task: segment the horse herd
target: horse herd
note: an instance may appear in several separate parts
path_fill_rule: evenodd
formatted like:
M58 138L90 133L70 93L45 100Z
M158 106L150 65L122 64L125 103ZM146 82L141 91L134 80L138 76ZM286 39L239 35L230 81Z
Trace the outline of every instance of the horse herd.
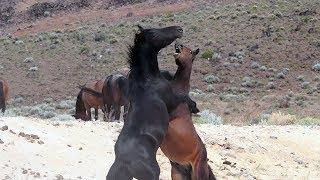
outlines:
M189 98L190 84L190 78L193 62L200 49L193 50L181 44L175 44L174 57L177 67L176 73L173 75L167 71L160 71L158 64L158 54L160 50L168 46L178 38L183 38L183 29L179 26L173 26L162 28L154 28L146 29L138 26L139 32L135 34L134 43L129 50L128 63L130 66L128 73L111 75L103 79L91 82L79 87L80 91L77 97L75 119L91 120L91 108L95 108L95 114L94 118L98 120L98 109L102 110L104 114L104 119L120 120L120 108L124 105L124 111L123 116L124 124L115 144L115 159L106 177L107 180L129 180L135 178L141 180L159 180L160 168L156 160L156 153L159 147L170 161L171 165L171 178L174 180L214 180L215 177L208 163L207 152L204 144L196 131L192 121L192 113L197 114L199 111L195 102ZM0 79L0 109L5 110L8 91L8 84L2 79Z

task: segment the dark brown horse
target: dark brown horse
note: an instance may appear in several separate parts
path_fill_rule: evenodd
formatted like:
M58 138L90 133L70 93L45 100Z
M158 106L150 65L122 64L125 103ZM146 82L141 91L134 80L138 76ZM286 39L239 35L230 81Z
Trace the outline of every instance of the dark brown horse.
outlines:
M7 103L9 96L9 86L7 82L7 81L2 78L0 78L0 108L3 114L5 112Z
M86 121L91 120L91 108L95 108L95 117L94 117L97 121L98 117L98 109L101 109L104 113L104 105L102 95L102 89L105 81L106 80L102 79L101 80L97 80L90 83L85 84L84 86L80 87L80 91L77 97L76 106L76 112L74 116L77 119L81 119Z
M111 75L107 77L104 83L102 90L103 102L105 106L106 112L109 114L112 107L112 111L111 116L112 121L120 119L120 115L121 111L120 110L123 105L124 107L124 111L123 118L126 119L126 116L129 104L128 97L127 99L128 93L129 83L126 77L120 74L114 74L116 75Z
M181 37L183 33L182 27L173 26L159 29L144 29L139 26L140 32L135 35L134 44L130 49L129 58L130 69L129 78L129 96L130 104L127 121L126 120L115 145L115 160L108 173L107 180L129 180L135 178L141 180L159 180L160 168L156 160L156 153L167 131L169 123L169 113L175 109L179 104L191 100L186 96L182 96L174 94L169 82L161 76L158 64L157 56L160 50L173 42L177 38Z
M161 145L161 149L170 160L172 165L171 174L173 180L213 180L215 178L207 161L207 152L204 144L198 135L193 124L191 114L187 105L188 104L180 104L170 115L170 121L168 131ZM174 56L178 69L173 77L167 72L162 72L163 76L167 77L170 81L173 87L175 93L179 93L188 94L190 90L190 76L194 59L199 52L199 49L193 51L189 48L179 45L175 45L176 52Z

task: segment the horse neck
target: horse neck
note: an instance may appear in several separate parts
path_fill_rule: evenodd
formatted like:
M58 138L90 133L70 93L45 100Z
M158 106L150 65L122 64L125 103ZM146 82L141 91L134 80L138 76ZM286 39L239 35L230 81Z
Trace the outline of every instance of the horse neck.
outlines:
M131 58L134 58L135 63L131 70L134 76L141 76L136 78L142 78L144 79L151 76L156 76L160 74L159 68L158 65L158 61L157 57L159 50L155 50L151 45L145 43L137 46L133 55Z
M180 65L177 70L175 74L173 80L176 85L180 88L178 89L184 92L189 92L190 88L190 77L192 68L192 64L191 66L184 66Z

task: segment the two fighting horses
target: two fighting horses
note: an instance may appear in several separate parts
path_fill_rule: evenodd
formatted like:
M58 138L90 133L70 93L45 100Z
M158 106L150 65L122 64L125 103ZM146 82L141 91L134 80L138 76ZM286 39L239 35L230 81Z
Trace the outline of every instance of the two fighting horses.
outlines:
M191 70L191 66L187 67L185 61L191 61L191 64L199 50L193 51L187 48L176 48L177 53L175 58L178 65L178 69L175 76L171 78L170 73L161 73L158 66L157 54L160 50L170 44L177 38L182 36L182 28L177 26L158 29L144 29L139 27L140 32L135 36L134 45L131 47L128 61L130 65L129 84L129 96L130 106L126 120L115 145L115 152L116 158L107 175L107 180L126 180L134 178L145 180L152 180L159 179L160 168L156 160L156 152L160 146L172 163L172 178L177 180L182 179L204 180L215 179L210 167L207 163L207 157L204 145L195 130L191 118L191 112L198 113L196 105L187 95L190 88L189 82ZM178 146L174 141L180 141ZM170 83L165 77L171 80ZM178 123L173 124L176 120Z

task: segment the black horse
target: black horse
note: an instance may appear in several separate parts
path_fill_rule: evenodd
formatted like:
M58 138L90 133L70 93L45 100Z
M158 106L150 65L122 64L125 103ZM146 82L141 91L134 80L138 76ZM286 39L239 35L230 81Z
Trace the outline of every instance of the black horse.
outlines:
M114 162L107 175L107 180L128 180L134 178L141 180L155 180L159 179L160 169L156 159L156 153L167 131L169 120L169 113L175 109L180 103L187 102L189 106L195 108L195 103L187 96L174 94L169 82L161 76L158 65L157 55L160 50L170 44L176 39L182 37L183 33L182 27L174 26L158 29L144 29L139 26L140 32L135 35L134 44L130 49L128 61L130 65L129 82L129 97L130 105L127 120L126 120L115 145L115 153L116 157Z

